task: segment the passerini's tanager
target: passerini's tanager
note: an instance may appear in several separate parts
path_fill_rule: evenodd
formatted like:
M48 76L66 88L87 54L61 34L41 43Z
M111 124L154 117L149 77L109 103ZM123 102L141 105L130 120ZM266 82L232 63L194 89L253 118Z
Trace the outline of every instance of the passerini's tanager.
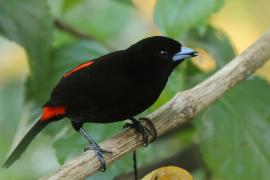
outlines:
M37 134L45 127L52 122L60 120L66 117L71 121L73 128L86 138L90 144L87 148L95 152L102 165L102 169L105 169L105 162L102 154L108 151L101 149L83 128L83 124L88 122L103 123L110 123L130 119L135 126L139 128L141 133L145 136L144 128L140 122L133 117L145 110L156 101L164 88L170 75L176 66L182 63L184 59L196 56L197 52L189 48L183 47L179 42L167 37L155 36L143 39L125 50L116 51L81 64L64 74L58 83L53 89L51 93L50 98L43 107L43 111L39 119L25 135L4 163L4 167L9 167L14 161L18 159L26 148Z

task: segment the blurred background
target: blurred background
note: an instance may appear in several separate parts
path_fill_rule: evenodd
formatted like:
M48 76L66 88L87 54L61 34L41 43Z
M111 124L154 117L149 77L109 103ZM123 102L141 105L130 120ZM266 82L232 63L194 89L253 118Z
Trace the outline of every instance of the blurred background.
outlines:
M236 55L242 52L265 32L269 29L270 12L269 14L270 0L220 0L215 1L207 0L202 1L196 0L171 0L167 1L157 0L103 0L99 1L87 0L50 0L37 2L33 0L0 0L0 162L3 162L12 144L22 136L41 111L41 106L49 95L49 91L61 76L65 72L75 65L115 50L126 48L137 41L147 36L156 35L164 35L172 37L195 48L200 52L200 56L187 63L173 74L167 87L157 103L143 114L151 112L170 99L178 91L189 88L206 78L232 59ZM145 175L152 170L165 165L173 165L180 166L188 170L195 179L257 179L266 180L270 175L270 139L270 108L269 104L270 96L270 61L246 82L231 91L195 119L193 124L173 132L159 139L148 147L139 150L138 158L141 175ZM59 168L62 163L81 153L86 143L71 129L68 120L54 124L37 137L20 159L8 169L0 169L0 179L32 179L49 174ZM132 178L132 162L130 154L114 164L104 173L98 173L90 179ZM98 142L110 137L121 130L123 123L115 123L111 125L88 124L88 129ZM76 35L71 29L81 33Z

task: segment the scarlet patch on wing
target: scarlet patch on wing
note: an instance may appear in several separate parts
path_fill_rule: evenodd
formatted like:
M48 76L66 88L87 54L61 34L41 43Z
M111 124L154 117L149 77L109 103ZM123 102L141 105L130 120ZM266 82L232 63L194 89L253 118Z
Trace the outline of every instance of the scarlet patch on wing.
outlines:
M51 118L63 115L65 115L65 107L45 107L44 106L42 115L40 119L41 121L45 121L51 119Z
M64 75L64 78L79 70L88 66L89 66L94 63L93 61L89 61L89 62L84 63L71 70Z

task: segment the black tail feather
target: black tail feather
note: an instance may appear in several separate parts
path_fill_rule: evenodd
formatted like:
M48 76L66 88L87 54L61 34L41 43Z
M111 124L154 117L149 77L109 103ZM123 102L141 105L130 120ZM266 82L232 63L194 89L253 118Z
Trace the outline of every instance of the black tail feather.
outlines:
M22 139L16 147L8 157L5 162L4 161L3 167L7 168L17 160L26 149L27 147L35 137L50 121L40 121L40 120L36 122L30 129Z

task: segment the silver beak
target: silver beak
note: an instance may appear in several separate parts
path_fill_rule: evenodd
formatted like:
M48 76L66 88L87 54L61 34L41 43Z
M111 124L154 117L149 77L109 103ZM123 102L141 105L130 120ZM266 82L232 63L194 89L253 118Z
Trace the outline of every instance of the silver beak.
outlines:
M172 58L173 61L178 61L183 60L187 58L194 57L198 55L198 52L190 48L184 47L182 47L180 52L176 53Z

